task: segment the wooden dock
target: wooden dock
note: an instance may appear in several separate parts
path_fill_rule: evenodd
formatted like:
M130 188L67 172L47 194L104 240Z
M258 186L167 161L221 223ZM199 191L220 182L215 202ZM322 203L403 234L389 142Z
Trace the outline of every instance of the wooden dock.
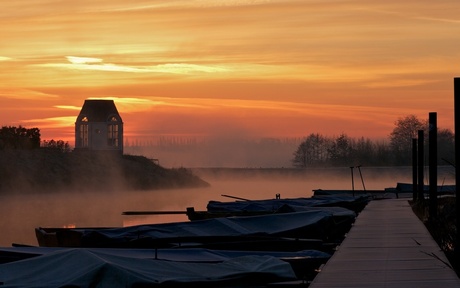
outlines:
M329 287L439 287L460 287L460 280L451 268L447 259L424 225L413 212L407 199L391 199L387 200L375 200L370 202L357 218L356 222L339 248L324 266L311 284L310 288Z

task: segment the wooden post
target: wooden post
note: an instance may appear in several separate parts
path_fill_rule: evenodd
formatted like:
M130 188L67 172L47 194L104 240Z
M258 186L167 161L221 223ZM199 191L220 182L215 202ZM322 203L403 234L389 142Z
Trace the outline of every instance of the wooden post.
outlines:
M412 140L412 177L413 201L415 202L417 199L417 174L418 165L417 164L417 140L418 139L414 138Z
M417 187L418 189L418 193L417 200L419 201L423 201L424 199L424 131L422 130L418 130L418 183Z
M458 151L457 146L460 145L460 78L456 77L454 80L454 114L455 142L455 170L456 192L456 217L457 233L456 237L457 241L456 241L454 250L458 260L460 256L460 185L460 169L458 168L460 161L460 151Z
M432 220L436 219L437 215L437 163L438 159L437 154L437 112L430 112L429 115L429 219Z

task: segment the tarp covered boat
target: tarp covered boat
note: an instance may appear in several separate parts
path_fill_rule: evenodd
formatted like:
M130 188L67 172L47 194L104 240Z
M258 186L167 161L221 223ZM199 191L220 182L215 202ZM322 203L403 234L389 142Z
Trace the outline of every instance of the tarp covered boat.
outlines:
M357 215L352 211L344 209L320 210L265 215L261 216L217 218L196 221L133 226L129 227L100 229L84 228L62 229L36 228L36 234L40 246L101 247L160 247L192 245L207 243L226 242L241 240L267 240L267 237L284 237L298 239L316 239L327 240L336 235L338 231L347 230Z
M28 259L0 265L0 279L1 287L119 287L149 287L153 286L166 287L213 287L241 283L262 284L281 281L296 280L296 275L290 264L274 257L256 255L236 257L217 263L191 263L148 259L137 257L129 257L115 253L108 253L100 250L78 249L63 249Z
M251 255L270 256L285 260L296 258L321 259L329 259L331 255L322 251L314 250L304 250L292 252L266 251L245 251L215 250L199 248L176 249L178 248L168 249L133 249L111 248L80 248L78 249L87 250L93 252L133 258L146 259L163 260L181 262L206 263L214 263L226 261L232 258ZM22 247L0 247L0 264L17 261L67 250L75 249L77 248L49 247L43 247L26 246Z
M357 213L361 211L370 200L369 196L363 195L358 197L354 197L350 195L320 195L310 198L296 198L274 199L255 200L247 201L232 201L228 202L214 201L209 201L207 205L207 211L211 213L232 212L244 211L253 212L271 211L274 212L278 211L283 207L295 207L293 211L302 211L302 206L306 210L311 210L307 207L340 207L352 210Z
M214 250L198 248L184 249L130 249L108 248L78 248L84 249L97 254L120 256L129 258L158 260L179 262L198 263L220 263L234 258L246 256L269 256L274 257L289 263L295 272L298 278L305 279L310 275L330 258L331 254L316 250L304 250L292 252L254 251L242 251ZM76 248L36 247L6 247L0 249L0 264L8 263L45 255Z

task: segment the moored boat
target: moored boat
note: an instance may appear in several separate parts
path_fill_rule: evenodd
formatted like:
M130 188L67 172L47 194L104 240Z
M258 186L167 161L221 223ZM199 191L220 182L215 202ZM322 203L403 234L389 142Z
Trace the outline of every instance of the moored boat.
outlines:
M123 257L129 259L145 259L167 261L186 263L221 263L228 260L239 257L254 256L267 256L274 257L290 264L299 279L305 279L329 259L331 255L322 251L314 250L301 250L293 252L265 251L242 251L216 250L199 248L181 249L122 249L100 248L80 248L96 255L109 255ZM74 248L25 247L0 248L0 264L3 264L48 255L59 252L69 251Z
M142 258L123 255L118 251L111 253L107 251L83 249L62 249L39 256L23 260L0 265L0 279L2 287L153 287L218 287L236 285L243 283L247 285L265 285L272 282L291 281L298 279L291 265L287 262L273 256L265 255L248 255L228 258L222 261L213 263L205 262L184 262Z
M329 241L336 237L337 231L348 230L356 215L353 211L338 208L326 210L320 209L316 210L245 217L216 218L197 221L143 225L115 228L36 228L36 234L40 246L94 247L160 247L197 246L203 247L218 243L238 243L249 244L255 240L266 243L288 238L309 241ZM273 245L274 250L277 245Z
M302 207L306 209L313 207L340 207L348 209L358 213L366 206L370 199L367 194L355 197L348 195L315 195L314 197L308 198L284 198L244 201L233 201L229 202L215 201L209 201L207 205L207 211L210 213L232 213L236 212L240 213L244 212L249 213L274 213L278 211L283 211L280 208L288 206L295 207L293 211Z
M325 207L339 207L348 209L358 213L363 209L371 199L370 195L366 194L354 197L345 193L324 193L318 192L324 190L313 190L317 191L313 197L309 198L286 198L282 199L277 197L276 199L250 200L236 197L232 197L240 200L238 201L225 202L219 201L210 201L208 202L206 211L195 211L194 207L189 207L184 211L126 211L121 214L125 215L158 215L181 214L186 214L191 221L225 217L244 216L254 216L281 213L308 211L322 209Z

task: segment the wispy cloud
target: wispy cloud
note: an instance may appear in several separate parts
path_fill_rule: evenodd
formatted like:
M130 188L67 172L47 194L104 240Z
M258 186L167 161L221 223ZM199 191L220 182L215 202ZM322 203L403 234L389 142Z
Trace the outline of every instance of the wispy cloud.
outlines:
M3 56L0 56L0 61L8 61L12 60L12 58Z
M414 17L414 19L426 20L429 21L440 22L456 24L460 24L460 20L458 19L441 18L431 17L426 17L420 16L422 17Z
M70 110L81 110L81 107L68 105L54 105L56 106L52 106L59 109Z
M384 8L378 7L380 8L372 7L373 6L362 7L357 10L364 10L371 11L377 13L396 16L402 18L419 20L439 22L449 23L456 24L460 24L460 20L450 17L437 17L435 8L439 8L438 4L433 4L435 7L428 9L425 7L421 7L421 10L415 9L412 7L408 7L405 2L400 2L397 4L393 3L389 3L388 7ZM455 17L456 15L452 16Z
M181 0L179 1L172 1L171 5L190 7L227 7L244 6L259 5L266 4L272 2L278 2L271 0L222 0L218 1L212 0L195 0L191 1L187 0Z
M168 107L199 108L205 109L210 107L208 105L204 104L202 99L191 99L179 98L157 97L142 98L128 97L91 97L87 99L101 99L114 100L117 106L121 111L126 112L141 111L148 110L154 107L159 107L161 106Z
M130 2L124 2L123 5L102 8L101 11L133 11L164 8L175 7L190 8L194 7L198 8L203 7L230 7L245 6L260 5L269 3L274 2L285 1L283 0L221 0L217 1L213 0L171 0L160 3L160 2L152 4L150 3L131 4Z
M22 123L25 123L38 126L41 129L59 128L72 126L75 124L76 116L61 116L63 117L59 117L39 118L33 119L21 120Z
M196 72L215 73L228 71L229 69L217 66L199 65L195 64L175 63L171 63L169 64L162 64L148 67L147 69L153 72L173 73L176 74L186 74Z
M73 64L85 64L102 63L103 61L103 60L99 58L83 57L70 56L66 56L67 60Z
M229 71L228 69L214 65L205 65L182 63L169 63L150 66L138 66L140 67L122 65L109 63L103 63L103 59L88 57L66 56L66 59L71 63L56 63L32 64L36 66L58 68L74 70L90 70L112 72L144 73L163 73L180 74L203 73L216 73Z
M42 92L26 89L20 88L0 88L0 97L2 98L19 99L34 99L53 98L57 98L60 96L56 95Z

